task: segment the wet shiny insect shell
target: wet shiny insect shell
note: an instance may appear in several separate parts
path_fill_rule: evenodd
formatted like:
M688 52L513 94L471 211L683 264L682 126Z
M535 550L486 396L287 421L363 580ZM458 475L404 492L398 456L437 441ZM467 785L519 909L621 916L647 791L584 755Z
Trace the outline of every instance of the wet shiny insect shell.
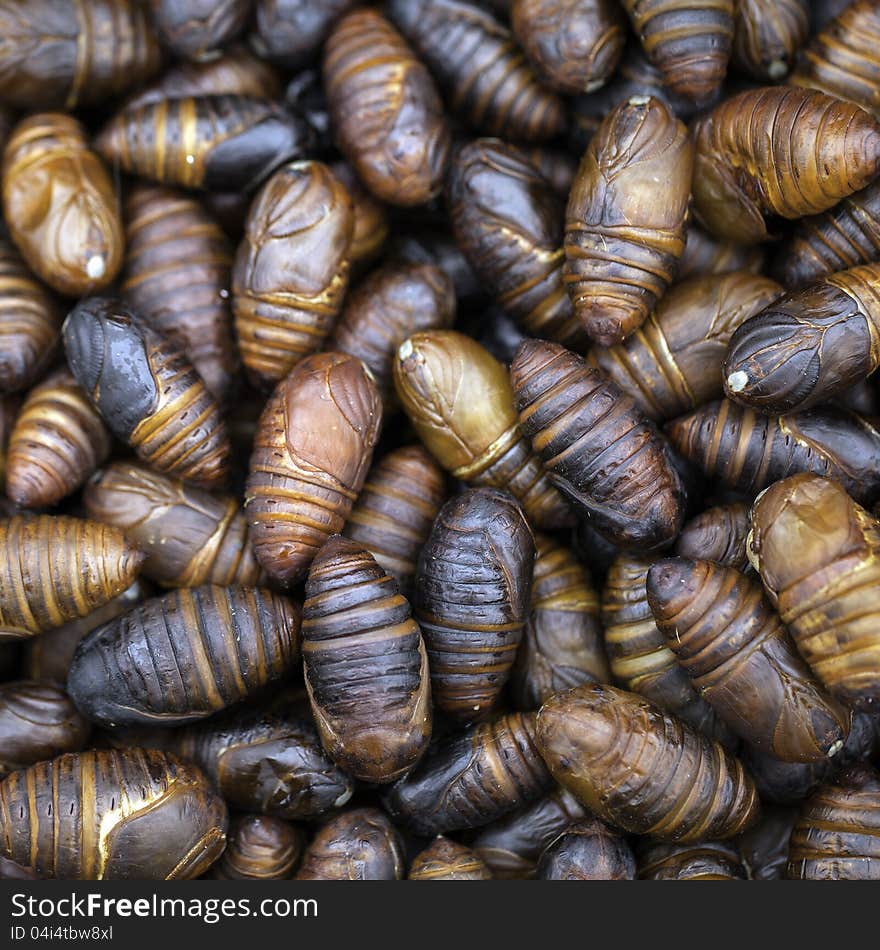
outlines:
M588 363L599 368L625 392L632 397L643 412L654 421L672 418L690 411L723 393L721 370L731 336L740 325L772 303L783 293L782 287L770 279L744 272L735 272L725 275L707 275L680 282L670 289L638 330L622 343L611 347L593 347L587 358Z
M675 448L709 477L731 488L754 495L774 482L800 471L809 471L836 479L859 501L872 501L880 491L880 433L869 420L851 412L830 406L779 416L766 416L727 400L709 403L667 424L665 430Z
M227 822L227 807L198 769L160 751L131 748L123 750L96 750L63 756L11 774L0 783L0 845L6 856L36 870L42 877L88 880L134 879L173 880L197 878L219 857L224 847ZM21 820L29 813L33 821Z
M253 586L261 581L262 571L253 554L246 518L236 498L209 493L135 463L115 462L89 480L82 499L89 518L120 528L146 557L142 569L144 575L165 586L189 588L204 584Z
M790 80L795 85L818 90L831 96L853 102L880 118L880 93L877 88L880 81L880 57L877 52L880 41L880 12L873 0L861 0L850 4L818 33L803 52L798 65Z
M528 340L520 345L510 371L518 407L520 425L546 468L550 480L576 508L586 514L594 527L619 547L650 550L671 544L684 519L684 489L662 437L629 397L623 394L604 374L561 346L544 341Z
M232 332L229 294L232 253L225 235L199 203L188 196L163 188L141 185L128 192L125 208L127 251L121 293L144 321L180 346L215 398L222 401L229 395L238 362Z
M432 747L410 775L391 786L383 795L383 805L392 817L415 834L427 836L484 825L538 797L550 787L551 780L534 740L535 713L511 713L489 722L480 724L441 740Z
M204 586L175 592L148 601L89 634L77 647L68 675L68 691L79 709L93 721L103 726L180 725L206 717L253 695L267 684L281 679L291 670L300 653L300 608L290 601L258 588Z
M292 824L271 816L257 815L243 815L231 820L227 834L227 843L221 859L212 867L209 877L219 880L282 880L291 878L300 861L305 848L305 833Z
M91 631L126 612L153 593L147 582L137 579L131 586L108 602L85 616L77 618L29 639L23 646L22 673L29 678L50 681L61 686L66 686L69 666L79 642Z
M79 713L63 689L56 684L34 680L20 680L0 684L0 774L26 768L35 763L68 752L79 752L87 743L91 729L90 725Z
M749 564L746 548L746 540L750 528L749 505L740 501L710 508L686 522L675 544L674 553L680 556L710 561L741 571L748 570Z
M450 328L456 316L456 299L453 285L444 272L434 265L396 262L391 261L375 269L346 296L344 308L327 341L327 349L357 357L369 368L379 389L386 409L394 408L397 401L393 384L393 369L395 354L406 339L418 332Z
M880 629L876 620L880 610L880 524L850 498L838 483L812 474L799 474L774 484L760 495L752 509L752 528L747 546L751 563L758 572L771 599L808 664L833 695L849 705L871 707L880 697Z
M818 788L806 802L792 831L786 878L798 880L880 880L880 773L866 764L853 767Z
M403 593L408 596L416 569L418 557L447 493L443 470L420 445L411 445L394 450L375 463L368 473L362 490L345 524L343 534L369 550L379 564L397 579Z
M514 0L509 6L512 30L543 80L559 91L565 93L591 92L601 87L612 76L623 52L627 34L625 20L617 5L607 0Z
M375 808L360 808L347 811L331 819L320 828L304 854L302 865L296 876L296 880L398 880L404 877L405 858L402 838L385 814Z
M542 853L568 826L586 816L585 810L566 789L558 788L549 794L479 830L470 845L491 870L495 878L533 878Z
M129 444L143 461L164 472L206 488L220 488L227 479L231 448L225 422L204 383L176 346L148 326L114 298L86 298L73 308L64 324L62 333L70 369L114 435Z
M341 530L364 483L381 423L381 399L371 377L359 360L341 353L323 353L306 358L280 383L265 406L258 425L245 493L245 510L250 525L254 555L272 579L288 587L304 577L315 554L329 536Z
M648 603L646 585L649 570L657 558L647 559L636 555L622 554L613 561L607 575L602 596L602 621L606 650L614 680L628 690L644 697L728 748L734 748L735 737L709 704L699 694L669 648L665 637L658 628Z
M759 581L709 561L677 557L660 560L650 568L647 579L647 594L652 613L671 650L702 696L734 732L759 751L771 754L784 761L811 762L833 757L842 750L849 733L851 714L825 692L799 654L774 610L766 600Z
M588 682L610 682L610 671L605 654L599 617L599 600L588 571L576 558L572 550L543 535L536 535L535 540L536 554L533 570L530 613L511 674L511 692L517 707L525 710L536 709L553 693Z
M593 814L630 833L647 834L662 840L689 842L736 836L757 818L758 798L754 783L737 760L720 746L640 697L604 685L588 684L550 698L538 714L536 733L539 748L555 779L568 787Z
M353 208L348 192L325 164L313 161L289 163L273 175L256 196L249 211L243 239L237 251L232 278L233 312L242 360L253 382L265 388L281 380L298 361L321 348L339 313L348 284L350 263L349 254L354 225Z
M394 205L413 206L424 204L440 192L449 158L452 135L430 72L389 22L378 11L360 9L341 18L332 29L323 51L323 76L332 123L339 147L368 188L379 198Z
M717 236L748 245L769 238L765 213L795 219L826 210L845 197L866 186L880 170L880 125L869 115L855 106L813 91L777 86L750 90L731 97L697 121L693 131L696 147L693 183L694 209L698 220Z
M677 275L679 280L706 275L729 273L742 270L757 274L762 271L764 264L764 252L760 245L741 245L715 238L691 220L688 225L684 252L680 260Z
M705 881L734 880L745 880L748 876L736 848L725 842L710 841L687 845L652 842L648 841L639 851L638 876L640 880Z
M758 822L741 837L738 842L743 864L747 869L749 878L753 880L777 880L783 877L788 861L789 843L792 829L798 817L798 809L794 808L769 805L762 799L762 811Z
M322 0L318 3L307 0L255 0L254 31L251 37L251 44L261 56L287 70L298 71L308 64L318 53L334 23L339 17L356 4L356 0Z
M706 0L696 3L691 0L622 0L622 4L629 16L635 32L640 39L647 55L660 71L665 82L672 91L699 103L711 98L724 79L731 50L734 28L734 0Z
M0 521L0 568L2 575L0 586L0 640L27 638L59 626L78 617L85 616L114 598L131 585L143 563L143 557L119 530L90 521L64 516L17 516Z
M438 836L430 845L414 857L410 865L408 879L421 881L440 880L489 880L492 876L487 866L473 850L446 837Z
M392 0L388 5L389 16L421 56L446 92L450 107L478 131L516 141L546 141L561 133L565 125L564 105L558 96L539 83L509 30L477 6L457 0Z
M332 162L330 168L334 176L344 185L352 200L354 222L349 253L353 274L357 275L382 253L390 232L389 209L369 192L359 181L350 165L343 161Z
M772 82L780 80L787 75L796 61L800 49L806 41L810 27L810 4L805 0L738 0L735 5L735 32L732 58L735 64L756 79Z
M158 102L166 99L205 95L227 94L278 99L282 91L281 79L272 67L253 53L242 43L235 43L224 50L222 55L200 63L178 62L167 68L160 77L126 99L125 105L130 108Z
M544 880L633 880L636 875L636 863L635 858L625 838L597 819L586 819L568 827L544 852L537 869L537 878Z
M473 339L455 331L433 331L414 334L399 348L394 365L395 387L403 407L424 445L454 477L473 485L493 487L510 492L520 502L533 524L544 529L560 528L574 521L572 512L548 480L518 425L512 387L506 368Z
M427 656L419 627L396 583L363 548L354 542L335 534L321 547L311 565L306 583L303 611L302 644L305 678L313 714L323 744L328 754L354 778L371 783L389 783L407 773L424 753L430 739L432 725L431 692Z
M844 199L827 212L798 221L790 236L784 240L776 257L775 269L780 280L790 289L801 288L839 271L880 260L880 182L875 182L866 188Z
M510 495L489 489L470 489L448 500L437 516L428 539L420 553L414 584L413 602L415 615L424 636L430 669L432 698L436 708L459 723L483 719L497 704L512 667L528 616L535 547L533 537L523 512Z
M31 391L23 402L10 437L8 452L7 494L19 506L29 508L51 507L78 489L82 484L108 456L111 446L110 436L100 416L68 370L62 369L53 373Z
M61 108L72 110L80 106L107 102L149 78L159 69L161 60L159 45L144 5L140 0L76 0L60 3L55 0L4 0L0 5L0 34L4 39L0 52L0 100L22 109Z
M179 755L199 764L231 807L244 811L258 812L287 820L313 819L345 804L353 793L354 783L323 751L308 708L272 710L250 705L210 719L202 724L166 731L170 748Z
M57 352L62 316L58 304L39 282L35 280L14 247L0 238L0 393L24 390L39 380Z
M686 128L660 99L636 95L621 103L604 119L584 155L570 192L565 217L565 249L564 281L576 314L593 340L605 346L620 343L643 323L672 281L685 244L685 231L695 149Z
M236 95L220 94L182 97L126 107L106 124L95 140L95 148L110 163L126 172L162 184L213 191L253 189L278 166L301 157L311 146L313 134L306 121L268 100Z
M152 18L163 44L177 56L198 61L209 58L239 34L244 28L250 14L251 0L150 0Z
M44 113L27 117L16 125L4 151L2 171L2 188L4 217L12 238L31 270L56 291L77 298L105 287L115 278L122 264L124 249L124 233L115 188L105 166L90 148L84 127L72 117L58 113Z
M766 413L780 413L812 407L847 389L869 375L880 363L880 264L867 264L832 274L787 295L747 321L733 334L723 369L724 388L728 397Z
M563 199L541 173L531 153L500 140L483 138L465 145L456 151L447 180L447 204L456 241L485 286L503 308L529 334L549 338L583 352L589 339L575 314L562 280L564 253L562 247L564 216Z

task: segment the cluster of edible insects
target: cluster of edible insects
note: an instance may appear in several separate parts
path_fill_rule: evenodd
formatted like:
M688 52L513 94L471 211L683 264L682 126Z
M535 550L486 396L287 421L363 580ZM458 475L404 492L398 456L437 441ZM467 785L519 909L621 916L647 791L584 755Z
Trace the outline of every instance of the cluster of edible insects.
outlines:
M880 365L880 15L877 0L214 0L0 0L0 494L0 877L81 879L636 880L880 878L880 394L871 375Z

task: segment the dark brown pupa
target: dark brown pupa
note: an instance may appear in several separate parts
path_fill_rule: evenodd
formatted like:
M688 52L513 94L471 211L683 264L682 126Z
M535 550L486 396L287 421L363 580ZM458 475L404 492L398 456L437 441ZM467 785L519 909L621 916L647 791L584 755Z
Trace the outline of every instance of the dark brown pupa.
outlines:
M621 0L648 57L661 72L664 82L673 92L699 103L711 98L720 86L726 74L734 33L734 0Z
M554 693L591 681L610 682L610 671L604 649L599 613L599 599L588 570L578 561L571 549L544 535L535 535L536 554L532 577L530 613L511 674L511 691L518 709L537 709Z
M804 0L737 0L734 11L735 31L732 59L735 65L756 79L769 82L779 81L788 74L797 61L798 53L808 37L810 28L810 4Z
M602 593L602 622L606 652L615 683L644 697L728 748L735 747L735 737L710 705L699 695L689 677L676 660L654 618L648 600L646 587L648 572L657 559L644 558L630 554L621 554L611 563Z
M796 880L880 880L880 774L866 763L853 767L819 787L804 804L791 835L786 878Z
M537 869L536 877L541 880L634 880L636 875L636 861L631 849L624 836L614 831L603 822L596 819L585 819L570 826L549 845L542 856Z
M199 877L222 854L228 817L226 805L198 768L158 750L127 749L121 750L94 750L64 755L11 774L0 783L0 845L5 856L35 870L40 876L68 880L187 880Z
M520 345L510 371L522 428L542 460L551 482L589 517L592 525L616 545L648 550L666 546L674 540L684 519L684 489L665 443L653 424L601 371L588 366L582 358L551 342L530 340Z
M439 193L449 158L452 134L430 72L395 29L377 10L359 9L341 18L331 30L323 51L323 78L333 127L340 148L352 164L360 178L377 197L393 205L421 206Z
M225 94L181 97L126 107L109 121L95 139L95 147L105 160L126 172L161 184L212 191L251 190L283 163L299 159L311 146L313 133L305 120L267 99Z
M208 493L137 463L120 461L113 463L93 477L84 489L83 502L89 518L120 528L146 557L142 568L144 575L167 587L194 587L204 584L253 586L261 581L262 571L253 554L247 520L238 500L234 497Z
M307 848L300 868L296 876L296 880L398 880L404 877L405 862L402 838L387 816L375 808L357 808L342 813L332 818L321 827Z
M774 302L784 291L774 280L744 272L733 272L725 275L706 275L679 282L669 290L640 327L622 343L611 347L593 346L587 358L588 363L599 368L629 396L649 418L658 421L682 415L723 394L722 367L731 337L739 326Z
M349 254L354 222L351 198L343 185L322 162L308 161L287 164L272 176L255 197L248 213L244 237L237 251L232 276L232 301L241 359L253 382L265 388L280 381L298 361L320 349L339 314L348 284L350 264Z
M151 27L147 10L141 0L76 0L60 3L55 0L6 0L0 7L0 100L22 109L61 108L73 110L81 105L103 104L151 77L160 68L161 56L156 33Z
M60 335L62 316L58 304L39 282L32 276L18 253L10 243L0 239L0 393L15 392L27 388L39 379L55 355Z
M456 241L489 292L526 333L559 342L583 352L589 341L580 321L576 316L563 282L564 254L562 244L564 221L564 200L542 174L529 152L497 139L482 138L465 145L456 151L447 178L447 204Z
M434 265L391 261L375 269L346 296L344 308L327 341L327 349L357 357L369 368L379 389L386 408L393 408L397 403L393 382L394 355L407 338L418 332L452 327L456 314L456 299L453 285L444 272Z
M564 106L558 96L540 84L508 29L480 7L457 0L392 0L387 6L390 17L424 60L445 90L450 107L481 132L516 141L543 141L556 137L565 126Z
M698 220L717 236L743 244L753 244L771 237L764 215L795 219L827 210L843 198L869 184L880 167L880 126L869 114L855 106L817 92L790 87L772 86L744 91L729 98L698 119L692 131L696 147L693 181L694 210Z
M175 730L161 730L166 745L179 756L194 762L203 770L230 806L242 811L258 812L287 820L314 819L346 804L353 794L355 782L324 753L308 708L283 708L276 710L248 704L198 724Z
M227 428L218 406L198 374L176 346L149 327L117 300L92 296L77 304L64 322L63 335L67 359L74 377L87 394L113 434L130 445L144 462L164 472L206 488L221 487L228 476L231 448Z
M385 572L368 552L352 541L335 534L321 547L311 565L306 583L303 610L302 647L306 683L317 728L327 753L356 779L372 783L388 783L407 773L421 757L430 739L432 722L428 659L418 624L413 619L408 601L400 594L396 581Z
M254 554L267 573L279 583L288 587L304 577L315 554L329 536L341 530L365 481L382 419L381 399L371 376L359 360L340 353L322 353L305 358L281 381L265 406L258 425L245 492L245 511L250 525Z
M706 476L736 490L755 495L772 483L801 471L808 471L839 480L856 500L870 502L880 493L880 433L869 420L854 413L831 406L779 416L766 416L726 399L706 404L695 411L668 423L665 430L676 450L704 472Z
M445 474L428 452L419 445L409 445L392 451L375 463L368 473L362 490L346 522L343 533L370 552L380 566L396 578L404 595L409 593L415 573L419 552L427 539L434 521L446 497Z
M111 441L102 419L69 371L63 368L53 373L40 384L32 389L22 404L10 437L8 452L7 494L19 506L27 508L50 507L77 490L106 458L110 451Z
M251 11L251 0L150 0L152 19L163 44L176 56L197 61L210 58L244 29Z
M759 751L769 753L783 761L808 762L834 757L842 750L849 733L851 714L825 692L796 650L795 645L764 595L759 581L709 561L676 557L661 560L652 566L647 577L647 597L653 614L671 649L701 695L731 728Z
M430 669L433 700L436 708L460 723L482 719L495 707L511 670L528 616L535 546L532 533L521 509L510 495L489 489L469 489L444 504L420 553L415 579L413 600L416 617L424 635Z
M710 838L725 839L739 834L758 817L757 788L738 760L727 753L724 748L642 698L605 685L588 684L550 698L538 714L536 733L539 749L555 779L570 789L594 815L630 833L651 835L661 840L694 842Z
M427 881L434 880L489 880L492 876L487 866L471 848L443 836L438 836L430 845L413 858L408 875L409 880Z
M693 881L744 880L748 877L737 848L726 842L711 841L692 844L674 844L648 841L638 852L638 876L640 880Z
M510 378L506 367L473 338L456 331L437 330L413 334L398 350L394 365L395 388L401 403L424 445L452 476L469 484L497 488L515 496L534 525L546 530L567 526L573 522L573 512L550 482L519 426Z
M291 670L300 653L300 609L290 601L258 588L205 586L177 591L152 599L90 633L78 646L68 673L68 689L79 710L102 726L180 725L206 717L251 696L268 683L279 680Z
M627 35L625 20L619 7L609 0L514 0L509 5L513 32L534 65L540 77L558 91L570 94L595 91L611 78L623 53Z
M247 814L231 819L227 835L227 843L221 858L210 870L209 877L216 880L283 880L291 878L302 857L306 840L304 832L296 826L273 816Z
M28 638L90 613L113 599L129 587L137 576L144 558L119 530L96 522L64 516L13 516L0 522L0 640Z
M781 413L810 408L849 388L869 375L880 363L880 263L858 266L830 275L788 294L748 320L733 334L723 368L724 389L727 396L764 413Z
M564 281L577 316L592 339L605 346L620 343L644 322L672 281L685 245L685 232L695 150L686 128L661 99L636 95L621 103L605 118L587 148L570 191L565 218L565 249Z
M195 199L167 188L139 185L129 191L125 206L126 232L126 261L120 292L140 316L159 332L178 343L215 398L222 401L229 395L237 368L237 357L233 336L229 295L232 253L224 233Z
M538 797L550 787L551 779L534 741L535 713L512 713L452 735L433 745L414 771L390 787L383 795L383 805L393 818L416 835L427 836L481 826Z
M674 553L680 556L710 561L741 571L747 570L749 563L746 548L746 542L750 526L749 506L742 502L732 502L707 509L686 522L675 544Z
M19 680L0 684L0 774L26 768L37 762L52 758L63 753L80 751L88 742L91 726L77 710L63 688L54 683L36 680Z

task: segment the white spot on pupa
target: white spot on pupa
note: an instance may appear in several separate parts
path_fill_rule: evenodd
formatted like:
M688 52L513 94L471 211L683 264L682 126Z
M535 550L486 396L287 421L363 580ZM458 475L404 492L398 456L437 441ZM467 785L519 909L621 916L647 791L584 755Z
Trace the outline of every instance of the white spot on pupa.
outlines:
M768 75L774 79L779 79L785 76L788 71L788 65L782 60L775 60L768 65Z
M730 392L735 393L743 392L749 381L748 374L744 371L740 370L729 375L727 379L727 387Z
M634 106L639 106L646 105L650 100L650 96L633 96L628 100L628 104Z
M402 360L408 359L412 354L414 349L411 340L407 339L400 345L398 352L398 357Z
M193 165L195 161L195 156L191 154L187 154L185 159L187 164L189 165Z
M94 280L103 277L106 271L106 263L103 255L92 255L86 263L86 272L89 278Z
M334 802L334 807L340 807L345 804L349 801L353 794L353 789L348 789L340 795Z
M844 745L843 740L838 740L830 746L827 754L829 758L834 756L841 751Z
M221 289L219 292L219 296L224 300L229 298L229 291L226 289Z
M588 95L589 94L597 91L605 85L605 80L594 80L586 84L585 91Z

